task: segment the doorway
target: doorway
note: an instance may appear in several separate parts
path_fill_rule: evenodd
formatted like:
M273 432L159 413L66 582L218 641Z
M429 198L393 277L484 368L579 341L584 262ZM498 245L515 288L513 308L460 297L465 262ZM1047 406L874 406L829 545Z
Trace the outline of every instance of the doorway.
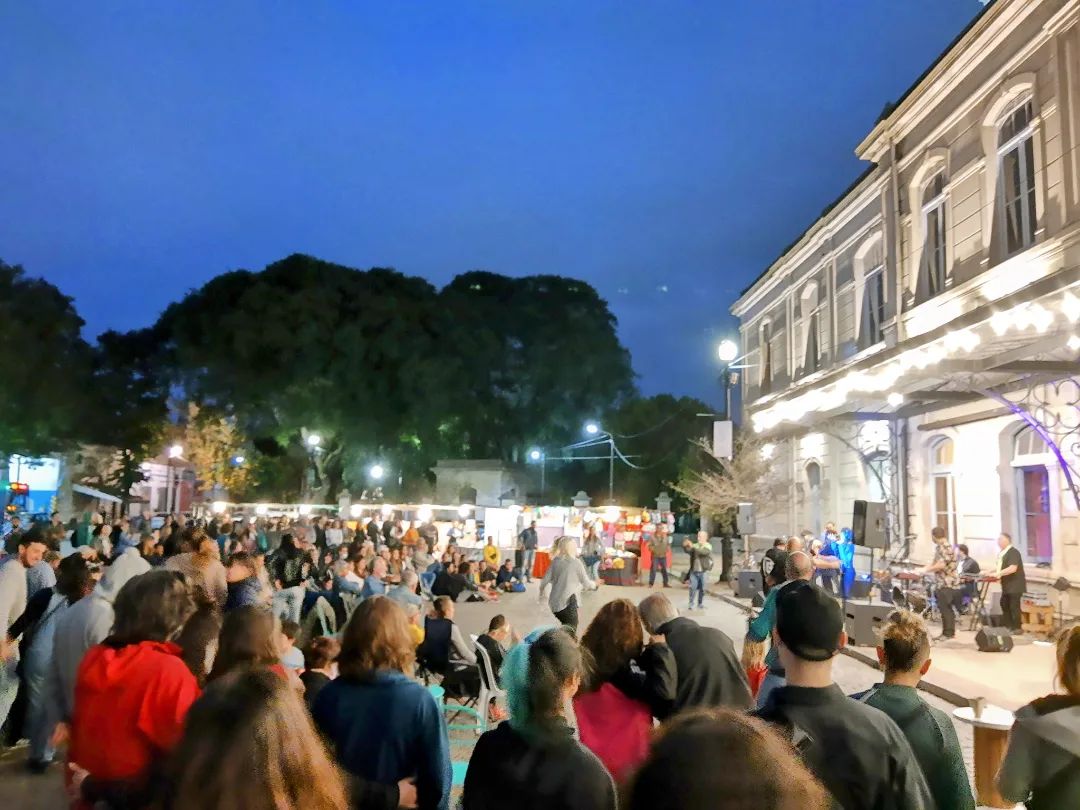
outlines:
M1033 563L1050 562L1052 558L1052 546L1049 475L1046 466L1040 465L1017 468L1017 487L1018 491L1020 539L1025 558Z
M809 502L809 516L810 527L816 536L820 536L822 532L821 469L819 463L811 462L805 467Z

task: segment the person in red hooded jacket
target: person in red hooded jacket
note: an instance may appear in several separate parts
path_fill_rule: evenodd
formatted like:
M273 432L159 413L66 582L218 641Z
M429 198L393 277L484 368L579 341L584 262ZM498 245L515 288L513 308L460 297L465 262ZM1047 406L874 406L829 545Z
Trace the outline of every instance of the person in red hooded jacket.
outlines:
M121 588L114 603L115 621L110 637L88 650L78 669L68 760L96 779L137 782L146 778L180 739L187 711L200 694L196 679L182 659L180 647L171 642L195 608L190 590L182 578L170 571L156 570L135 577Z

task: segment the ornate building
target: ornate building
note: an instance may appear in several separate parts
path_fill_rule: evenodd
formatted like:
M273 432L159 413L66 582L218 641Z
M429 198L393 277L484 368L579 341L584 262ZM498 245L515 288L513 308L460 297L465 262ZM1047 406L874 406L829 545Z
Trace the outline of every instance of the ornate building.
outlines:
M886 501L894 556L930 557L930 530L939 525L983 562L994 559L998 532L1010 532L1035 576L1080 575L1080 202L1080 0L997 0L988 6L895 105L889 107L855 151L869 166L863 175L741 295L732 310L739 319L746 360L744 416L790 482L789 510L758 525L764 535L850 522L855 498Z

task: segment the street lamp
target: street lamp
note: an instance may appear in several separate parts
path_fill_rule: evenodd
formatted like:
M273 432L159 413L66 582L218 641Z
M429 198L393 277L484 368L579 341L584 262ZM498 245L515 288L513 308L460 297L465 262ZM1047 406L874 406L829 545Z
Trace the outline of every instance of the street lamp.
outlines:
M718 356L721 362L728 364L734 362L738 355L738 347L736 343L729 339L722 340L718 347Z
M375 480L381 480L385 474L385 468L380 464L375 463L369 469L369 476Z
M245 456L241 455L237 455L232 459L234 466L242 466L246 460Z
M609 431L604 434L609 447L609 501L613 501L613 481L614 459L614 440ZM585 433L591 436L596 436L601 433L601 427L596 422L590 421L584 427Z
M731 397L732 375L731 365L737 361L739 354L739 348L735 341L728 339L724 339L718 344L717 355L722 364L722 375L721 380L723 385L725 406L724 417L729 422L732 418Z
M183 446L177 443L170 446L167 450L167 470L166 493L166 511L170 514L178 510L175 508L179 501L178 482L174 480L172 460L183 457Z
M316 433L310 433L306 438L306 444L311 448L317 448L321 443L321 436Z
M529 459L533 462L539 462L541 465L541 477L540 482L541 492L540 494L542 499L545 493L546 461L546 456L542 450L538 448L534 448L529 451Z

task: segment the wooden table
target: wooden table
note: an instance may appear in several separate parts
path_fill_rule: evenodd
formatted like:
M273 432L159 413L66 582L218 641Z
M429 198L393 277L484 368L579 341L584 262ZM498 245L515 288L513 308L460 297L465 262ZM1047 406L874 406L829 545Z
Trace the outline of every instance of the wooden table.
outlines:
M1006 752L1009 732L1014 722L1014 714L998 706L986 705L978 719L970 706L954 709L953 716L960 721L974 726L974 771L977 805L994 808L1014 808L1016 803L1005 800L999 793L996 786L996 777Z

